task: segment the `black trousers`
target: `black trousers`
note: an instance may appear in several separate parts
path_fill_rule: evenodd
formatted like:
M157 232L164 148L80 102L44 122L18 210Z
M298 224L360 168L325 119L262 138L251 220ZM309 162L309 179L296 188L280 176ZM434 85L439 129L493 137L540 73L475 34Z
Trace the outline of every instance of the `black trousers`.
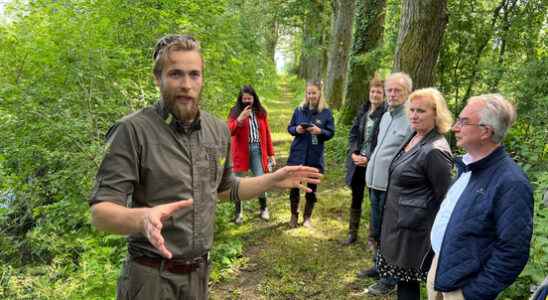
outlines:
M356 166L355 171L352 178L351 185L352 196L351 209L357 209L362 210L362 205L364 198L364 192L366 184L365 179L366 167Z
M300 189L298 188L294 188L290 189L290 195L291 213L294 214L298 214L298 210L300 199ZM311 189L313 191L310 193L305 193L305 197L306 201L308 204L308 206L313 207L317 199L315 194L317 190L317 184L307 183L307 187Z
M397 285L397 299L400 300L420 300L420 283L417 281L408 281L410 282L403 281L399 281Z

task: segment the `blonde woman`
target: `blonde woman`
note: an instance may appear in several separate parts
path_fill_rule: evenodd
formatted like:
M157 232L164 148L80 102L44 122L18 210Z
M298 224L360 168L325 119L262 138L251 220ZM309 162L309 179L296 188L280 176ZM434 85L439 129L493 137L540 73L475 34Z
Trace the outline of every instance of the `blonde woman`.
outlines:
M413 132L398 151L389 168L389 181L381 228L380 247L377 256L377 266L381 277L390 277L396 279L398 299L420 299L420 281L426 279L429 262L424 261L430 249L430 230L437 212L449 186L452 163L452 156L449 145L443 135L450 130L452 118L443 97L435 88L418 89L410 95L406 104L407 117Z
M303 165L318 168L323 174L324 166L323 154L324 150L324 142L332 138L335 132L334 120L330 109L328 109L321 92L322 88L321 82L317 81L309 81L306 86L306 92L304 101L295 109L291 120L288 126L288 132L294 136L289 155L287 165ZM312 226L310 220L315 203L317 200L315 193L317 188L316 184L309 184L308 186L312 191L305 194L306 202L303 217L303 226L308 227ZM291 189L290 193L291 211L291 219L289 225L293 228L298 226L298 211L300 194L298 189Z

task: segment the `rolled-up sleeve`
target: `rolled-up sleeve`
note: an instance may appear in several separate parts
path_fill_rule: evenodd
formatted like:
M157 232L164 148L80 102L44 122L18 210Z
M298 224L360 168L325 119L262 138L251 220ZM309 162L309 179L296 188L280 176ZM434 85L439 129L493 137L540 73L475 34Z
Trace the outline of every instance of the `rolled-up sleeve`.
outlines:
M92 205L99 202L107 201L126 206L127 202L128 196L133 193L134 187L139 181L139 146L135 132L130 124L123 122L117 125L107 142L107 150L96 176L96 182L89 199L89 204Z

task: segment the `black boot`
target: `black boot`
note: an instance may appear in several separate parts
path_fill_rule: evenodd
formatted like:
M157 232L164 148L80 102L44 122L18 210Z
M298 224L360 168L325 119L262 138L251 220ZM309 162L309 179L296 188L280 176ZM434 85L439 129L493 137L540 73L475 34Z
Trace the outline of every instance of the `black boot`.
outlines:
M347 240L343 242L343 245L350 245L356 242L358 237L358 233L359 225L361 217L361 209L352 209L352 207L350 211L349 228L349 236Z
M303 226L309 228L313 227L312 226L311 221L311 217L313 209L317 200L315 194L316 193L307 193L305 194L306 200L305 207L303 216L304 218Z
M299 206L300 190L295 188L290 190L290 198L291 218L289 223L289 227L294 228L298 227L298 218L299 210L298 211Z
M369 241L372 243L373 251L373 258L372 256L373 263L372 267L368 269L364 269L358 272L357 275L358 278L379 278L379 274L376 265L376 258L378 249L378 245L377 241L373 240L374 241Z

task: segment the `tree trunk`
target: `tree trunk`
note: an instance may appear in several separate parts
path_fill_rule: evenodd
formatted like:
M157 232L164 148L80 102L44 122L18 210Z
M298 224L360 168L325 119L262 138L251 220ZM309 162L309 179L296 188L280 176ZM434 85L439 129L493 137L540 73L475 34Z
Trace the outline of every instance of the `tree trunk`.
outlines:
M419 88L432 86L434 82L434 71L441 47L442 38L448 21L447 8L447 0L424 0L420 1L408 0L403 0L402 12L400 22L400 28L394 63L394 71L402 71L408 73L411 77L414 83L414 88Z
M321 79L323 71L323 47L324 37L323 33L325 24L322 22L324 10L323 1L316 0L311 1L309 9L305 12L303 28L303 41L298 72L299 77L308 80L317 80Z
M343 124L350 124L360 106L368 101L369 81L379 66L381 58L381 53L379 48L382 43L384 29L386 2L385 0L368 0L364 1L358 1L356 5L356 17L354 39L352 49L352 54L350 58L347 90L345 100L342 107L342 112L339 121Z
M269 57L269 58L275 65L275 52L278 41L280 34L280 25L277 19L275 18L274 18L268 22L267 26L269 30L266 31L265 36L265 42L266 52Z
M355 0L332 0L336 2L336 8L332 34L332 40L330 45L328 65L327 81L325 85L325 97L333 108L339 108L343 102L344 90L346 82L348 63L348 59L352 42L352 29L355 5Z

